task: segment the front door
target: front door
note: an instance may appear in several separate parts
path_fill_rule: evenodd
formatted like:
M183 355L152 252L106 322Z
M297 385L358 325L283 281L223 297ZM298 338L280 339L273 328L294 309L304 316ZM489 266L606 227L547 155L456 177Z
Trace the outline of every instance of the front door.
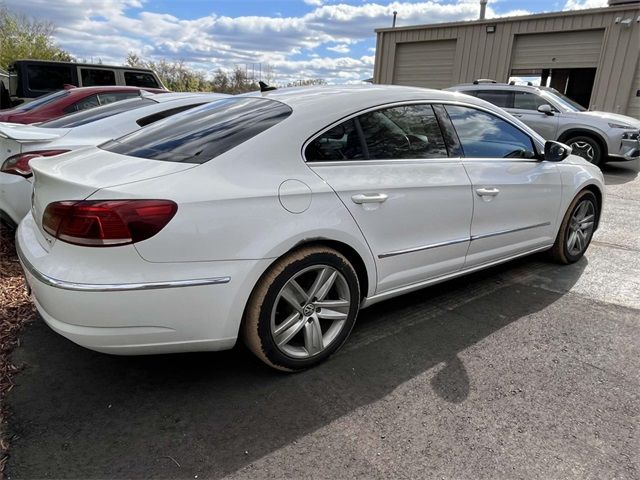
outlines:
M379 109L367 112L331 128L309 143L305 150L305 156L309 166L334 189L361 229L376 259L378 280L376 294L460 270L463 266L469 242L472 207L471 185L460 158L450 158L432 107L428 104L413 104Z
M550 105L549 102L542 97L534 93L516 91L514 94L514 102L513 107L506 110L527 125L547 140L555 140L557 136L560 112L555 111L550 114L539 112L538 109L541 105Z
M535 147L531 138L521 130L507 121L492 114L471 107L455 106L445 106L460 140L465 155L464 165L472 184L474 208L471 229L471 240L464 268L474 267L554 244L556 225L561 199L561 178L556 164L535 159Z

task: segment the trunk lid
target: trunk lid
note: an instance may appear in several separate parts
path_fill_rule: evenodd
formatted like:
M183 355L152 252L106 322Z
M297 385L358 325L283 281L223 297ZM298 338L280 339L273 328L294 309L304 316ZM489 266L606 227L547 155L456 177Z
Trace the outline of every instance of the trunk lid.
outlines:
M94 147L89 147L55 157L32 160L30 163L34 176L31 213L50 247L55 239L42 229L42 216L47 205L53 202L67 200L84 200L99 189L137 182L175 173L196 167L198 165L145 159L117 154Z
M46 147L47 143L62 137L71 130L62 128L54 129L41 128L36 126L10 123L0 123L0 164L10 157L17 154L21 153L23 149L23 144L31 144L29 150L37 150L41 146Z

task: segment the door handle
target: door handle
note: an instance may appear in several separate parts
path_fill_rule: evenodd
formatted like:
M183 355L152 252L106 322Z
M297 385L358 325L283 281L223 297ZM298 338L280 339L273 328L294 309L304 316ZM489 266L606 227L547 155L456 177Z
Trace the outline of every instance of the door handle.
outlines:
M388 195L383 193L373 193L369 194L356 194L351 197L353 202L357 204L376 203L381 203L387 200Z
M480 196L489 196L493 197L498 195L500 191L497 188L493 187L483 187L485 188L480 188L476 189L476 193Z

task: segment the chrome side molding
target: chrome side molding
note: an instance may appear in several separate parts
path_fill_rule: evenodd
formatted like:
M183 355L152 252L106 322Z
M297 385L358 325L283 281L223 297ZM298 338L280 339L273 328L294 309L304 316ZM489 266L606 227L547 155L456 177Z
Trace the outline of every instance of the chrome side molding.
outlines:
M16 250L21 264L23 268L39 281L49 286L66 290L96 292L108 292L133 291L200 286L219 284L225 284L231 282L231 277L216 277L196 279L155 282L127 283L115 284L94 284L70 282L56 279L40 272L24 258L18 243L16 243Z
M470 240L472 241L501 235L506 234L518 232L527 230L551 225L551 221L537 224L518 228L499 231L490 233L471 236Z

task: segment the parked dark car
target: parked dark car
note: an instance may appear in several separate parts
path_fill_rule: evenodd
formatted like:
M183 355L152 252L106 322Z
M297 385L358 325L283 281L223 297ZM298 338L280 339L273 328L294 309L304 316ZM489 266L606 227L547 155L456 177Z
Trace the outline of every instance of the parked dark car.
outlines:
M165 89L147 88L143 89L135 87L113 86L105 86L103 87L95 87L71 88L59 91L46 95L26 104L10 109L0 111L0 122L21 123L25 124L36 123L54 119L67 114L139 96L143 90L152 93L167 93Z

